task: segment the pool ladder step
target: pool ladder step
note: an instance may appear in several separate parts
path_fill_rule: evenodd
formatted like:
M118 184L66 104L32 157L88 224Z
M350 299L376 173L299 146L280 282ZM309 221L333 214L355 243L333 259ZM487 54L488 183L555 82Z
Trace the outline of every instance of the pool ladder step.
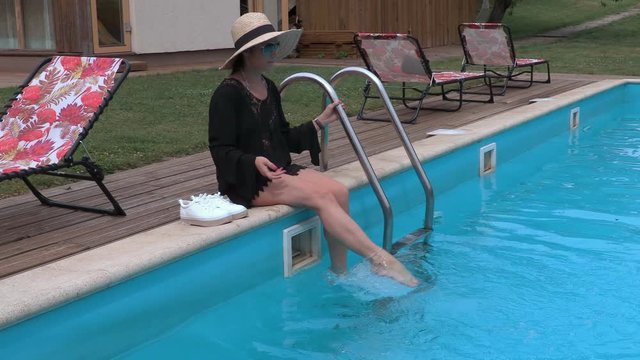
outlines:
M392 244L390 253L394 254L396 253L403 248L419 241L427 241L433 230L422 228L420 228L404 236Z
M366 79L368 86L372 86L378 90L380 96L391 119L392 124L399 138L424 191L425 197L425 214L423 227L403 237L394 244L392 239L393 229L393 214L390 203L370 162L355 132L348 116L342 106L336 107L340 121L382 209L384 220L383 249L395 253L402 247L421 239L426 239L433 229L434 207L434 195L432 186L393 106L383 84L378 77L366 69L359 67L348 67L339 71L332 76L329 82L316 74L304 72L291 75L282 82L280 86L281 93L292 83L300 81L311 81L319 85L324 91L322 103L322 110L328 104L339 100L334 85L341 79L349 75L358 75ZM325 171L328 167L327 149L329 138L328 126L322 132L321 170Z

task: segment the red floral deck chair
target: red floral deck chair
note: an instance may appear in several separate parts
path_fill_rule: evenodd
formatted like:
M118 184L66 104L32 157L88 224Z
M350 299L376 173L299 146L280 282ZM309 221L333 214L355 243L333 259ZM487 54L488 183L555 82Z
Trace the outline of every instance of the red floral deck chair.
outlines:
M74 154L91 128L128 74L130 66L124 59L61 56L45 59L32 73L0 114L0 181L15 178L22 179L35 196L45 205L88 211L113 215L125 215L124 211L103 183L104 176L102 171L87 154L80 159L74 158ZM42 174L68 178L94 181L113 205L113 209L101 209L58 202L43 195L27 177L34 174ZM69 168L82 165L88 174L65 173L58 170ZM124 67L123 71L117 78L117 72L122 63Z
M415 123L421 109L427 109L445 111L456 111L461 108L463 101L474 102L493 103L492 87L490 87L489 99L481 100L463 99L464 85L466 81L482 79L487 83L492 82L484 73L462 72L433 72L428 61L417 39L409 35L399 34L355 33L354 41L367 68L377 76L386 85L390 83L400 83L401 96L389 96L393 100L401 100L405 107L416 110L411 118L401 120L406 123ZM422 107L423 102L432 89L440 87L440 92L432 95L441 95L443 100L457 102L456 107L432 108ZM368 100L380 98L371 94L371 84L367 82L363 91L364 101L358 114L358 119L373 120L385 120L365 116L365 107ZM457 92L458 96L452 99L447 95L452 92ZM417 106L413 106L408 103L418 101ZM411 97L407 92L413 92Z
M526 88L530 87L534 83L551 83L549 62L545 59L537 58L530 59L526 58L517 58L509 26L498 23L464 23L459 25L459 33L465 56L462 67L462 71L474 66L482 66L485 73L505 79L500 95L504 94L510 81L527 83ZM539 65L546 65L547 79L543 81L534 80L534 67ZM529 74L529 80L516 79L517 76ZM497 70L501 68L506 69L506 73Z

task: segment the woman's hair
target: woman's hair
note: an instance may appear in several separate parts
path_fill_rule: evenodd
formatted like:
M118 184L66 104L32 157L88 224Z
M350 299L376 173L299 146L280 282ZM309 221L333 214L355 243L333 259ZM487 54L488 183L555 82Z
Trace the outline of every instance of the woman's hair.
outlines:
M234 73L242 71L245 66L245 62L243 54L239 54L241 55L237 56L232 65L232 73Z

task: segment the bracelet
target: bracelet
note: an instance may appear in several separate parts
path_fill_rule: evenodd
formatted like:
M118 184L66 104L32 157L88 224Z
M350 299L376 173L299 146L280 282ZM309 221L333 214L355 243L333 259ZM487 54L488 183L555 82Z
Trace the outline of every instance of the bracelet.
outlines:
M317 126L317 127L319 130L323 130L325 126L320 122L318 118L316 118L312 120L312 123Z

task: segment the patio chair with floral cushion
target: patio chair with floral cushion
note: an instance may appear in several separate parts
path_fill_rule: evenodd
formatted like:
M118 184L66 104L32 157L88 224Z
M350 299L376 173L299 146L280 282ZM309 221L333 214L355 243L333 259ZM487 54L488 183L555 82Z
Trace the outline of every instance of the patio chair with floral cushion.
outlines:
M101 169L87 154L78 159L75 154L79 146L84 148L83 140L86 136L128 74L130 67L126 60L114 58L103 58L58 56L46 59L35 69L21 86L0 114L0 181L11 179L21 179L41 202L46 205L113 215L125 215L124 211L103 183L104 175ZM64 203L51 199L42 194L28 178L35 174L40 174L68 178L94 181L112 204L113 209L107 209ZM59 171L78 166L84 167L86 174ZM117 75L118 70L122 64L123 70L121 74Z
M460 109L463 102L472 102L493 103L492 87L490 85L489 98L485 100L462 98L467 92L464 87L465 82L473 80L482 80L486 83L491 83L484 73L444 71L433 71L417 39L407 34L355 33L354 41L367 68L377 76L388 88L400 83L401 96L393 95L389 97L393 100L401 100L405 107L417 111L408 119L402 119L406 123L415 123L421 109L427 109L445 111L456 111ZM429 94L442 96L442 100L457 102L456 107L421 107L425 99ZM364 101L358 114L358 119L373 120L387 120L365 116L365 107L368 100L380 98L375 94L371 94L372 86L368 81L363 89ZM459 95L453 99L447 95L455 91ZM432 88L440 88L439 92L434 94L430 92ZM417 105L409 104L417 101Z
M463 48L464 56L462 71L476 67L481 67L486 74L503 79L505 84L499 85L502 89L498 95L504 94L510 82L523 82L528 84L523 88L527 88L536 83L551 83L549 62L541 58L517 58L509 26L499 23L464 23L459 25L459 34ZM546 66L547 80L534 80L534 67L540 65ZM529 79L515 78L528 73Z

